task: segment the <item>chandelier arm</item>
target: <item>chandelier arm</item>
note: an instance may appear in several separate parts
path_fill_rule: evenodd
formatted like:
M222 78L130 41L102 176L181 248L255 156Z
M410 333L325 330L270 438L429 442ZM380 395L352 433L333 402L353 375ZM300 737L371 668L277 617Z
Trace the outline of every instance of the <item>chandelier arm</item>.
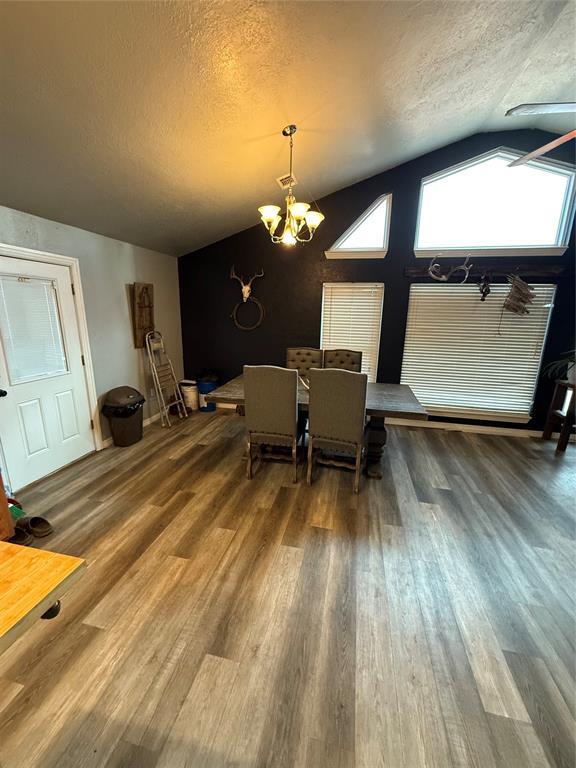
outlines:
M313 233L309 231L309 237L307 238L302 238L298 236L296 236L297 241L300 242L304 243L309 242L313 239Z

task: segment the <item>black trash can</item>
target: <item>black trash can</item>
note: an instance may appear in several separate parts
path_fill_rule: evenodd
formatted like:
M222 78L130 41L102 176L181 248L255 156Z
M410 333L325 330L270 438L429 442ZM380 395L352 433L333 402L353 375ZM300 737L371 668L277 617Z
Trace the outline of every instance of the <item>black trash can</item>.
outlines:
M143 429L143 406L145 402L144 396L137 390L128 386L122 386L109 391L104 401L102 412L109 420L113 441L116 446L127 447L141 440Z

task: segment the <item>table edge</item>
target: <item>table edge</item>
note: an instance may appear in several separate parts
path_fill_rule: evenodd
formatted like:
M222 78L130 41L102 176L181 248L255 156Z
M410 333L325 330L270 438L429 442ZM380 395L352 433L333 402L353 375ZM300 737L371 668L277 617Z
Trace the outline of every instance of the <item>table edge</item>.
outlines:
M71 572L43 598L40 602L36 604L32 610L23 616L0 636L0 655L8 648L28 629L28 627L36 621L55 603L61 598L80 577L87 568L87 564L85 560L76 557L79 561Z

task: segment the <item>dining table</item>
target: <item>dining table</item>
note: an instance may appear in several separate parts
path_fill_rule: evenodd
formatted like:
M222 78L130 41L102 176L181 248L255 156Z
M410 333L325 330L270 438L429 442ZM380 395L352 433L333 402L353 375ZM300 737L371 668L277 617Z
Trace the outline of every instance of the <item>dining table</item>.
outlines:
M408 385L370 382L367 384L366 403L366 413L369 418L368 428L366 472L368 477L382 477L381 460L387 439L386 418L400 418L422 420L429 418L426 410ZM207 402L224 405L235 405L240 412L244 405L244 375L239 375L205 396ZM298 406L301 411L307 411L309 403L309 390L307 384L299 378L298 393Z

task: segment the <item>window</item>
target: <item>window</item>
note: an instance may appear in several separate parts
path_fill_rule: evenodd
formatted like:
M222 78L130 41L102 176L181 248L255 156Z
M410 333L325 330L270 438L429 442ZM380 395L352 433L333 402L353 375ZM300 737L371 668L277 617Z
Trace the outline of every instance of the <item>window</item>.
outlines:
M410 386L418 398L431 414L496 420L525 422L529 420L550 315L554 299L555 285L534 285L534 301L529 306L529 314L520 316L503 310L503 303L509 291L509 285L493 285L485 302L481 302L478 287L459 285L443 286L416 284L411 287L401 382Z
M356 258L384 258L387 254L391 204L392 194L387 194L380 197L353 223L325 254L326 258L333 259Z
M417 256L430 258L431 254L460 255L472 252L472 256L493 255L561 255L567 247L574 206L575 167L545 159L532 161L524 165L510 168L508 164L522 153L511 150L499 149L422 180L415 250Z
M368 374L368 381L375 382L377 375L384 290L384 283L324 283L323 292L320 346L324 349L347 349L362 352L362 372Z
M42 378L48 378L66 373L68 369L58 309L58 302L55 284L50 280L35 278L26 278L4 275L0 277L0 337L3 343L9 373L10 383L14 385Z

